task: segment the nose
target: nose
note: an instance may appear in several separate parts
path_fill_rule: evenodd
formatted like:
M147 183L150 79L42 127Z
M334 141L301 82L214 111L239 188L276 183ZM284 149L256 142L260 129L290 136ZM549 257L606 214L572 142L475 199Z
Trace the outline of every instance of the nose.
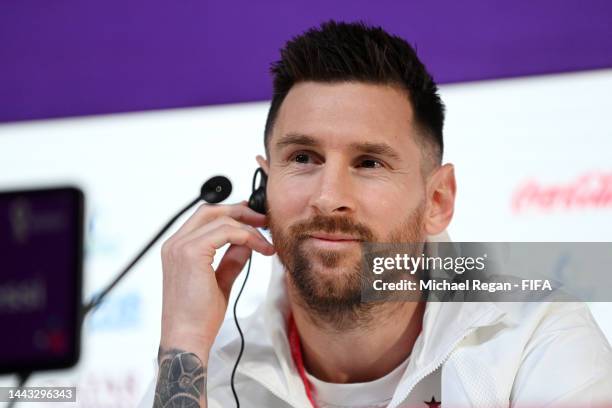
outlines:
M323 215L346 215L355 211L355 199L354 182L351 177L350 172L350 167L342 164L340 161L335 162L330 159L328 159L319 172L314 193L311 197L311 206L316 213Z

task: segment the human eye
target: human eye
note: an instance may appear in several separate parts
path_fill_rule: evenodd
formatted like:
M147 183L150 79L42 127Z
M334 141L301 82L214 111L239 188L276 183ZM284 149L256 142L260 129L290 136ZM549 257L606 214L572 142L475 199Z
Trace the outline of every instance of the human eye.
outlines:
M377 168L384 168L385 166L384 162L375 158L369 157L364 157L359 160L359 167L372 168L372 169Z
M316 159L316 157L312 152L304 151L297 151L289 155L288 160L289 162L299 164L307 164L311 163L313 159Z

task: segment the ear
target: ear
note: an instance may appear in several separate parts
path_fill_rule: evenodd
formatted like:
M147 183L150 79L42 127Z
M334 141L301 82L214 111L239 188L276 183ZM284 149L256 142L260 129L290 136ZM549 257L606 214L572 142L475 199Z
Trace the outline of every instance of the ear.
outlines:
M428 235L437 235L446 229L450 222L454 213L454 208L456 192L456 184L454 172L454 165L447 163L433 171L428 178L427 183L427 208L425 216L425 230Z
M268 162L263 156L259 155L257 155L256 158L256 160L259 165L259 167L261 167L266 175L266 176L269 175L269 166Z

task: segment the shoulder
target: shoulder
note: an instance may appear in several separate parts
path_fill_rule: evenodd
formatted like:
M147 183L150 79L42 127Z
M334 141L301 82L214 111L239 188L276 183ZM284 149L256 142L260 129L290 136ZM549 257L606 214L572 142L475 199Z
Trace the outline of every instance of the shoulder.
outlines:
M487 328L480 333L476 343L481 345L481 355L493 360L491 374L501 388L505 389L513 406L537 406L572 404L579 406L594 403L612 403L612 350L608 341L593 318L588 305L582 302L570 302L552 301L550 302L500 303L495 305L506 312L507 319L502 326Z
M521 359L514 383L511 401L536 401L542 404L579 404L601 402L612 403L612 351L608 342L593 318L587 305L579 302L557 302L540 306L537 322L531 336L524 346L521 355Z
M564 403L582 406L591 401L612 403L612 351L608 342L593 318L587 305L579 302L500 302L493 305L503 311L504 318L471 332L455 349L444 366L443 387L452 398L469 401L486 401L486 405L507 405L508 401L514 406L544 406L549 404Z

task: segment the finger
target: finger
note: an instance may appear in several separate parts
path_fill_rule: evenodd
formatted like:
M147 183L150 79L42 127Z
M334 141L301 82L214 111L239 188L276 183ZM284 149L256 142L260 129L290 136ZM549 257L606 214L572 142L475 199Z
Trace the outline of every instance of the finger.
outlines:
M242 202L230 205L218 205L202 204L175 233L172 237L180 237L213 220L224 215L226 215L238 221L257 227L264 227L267 223L266 216L255 211L248 207L247 201Z
M228 243L241 246L246 246L265 255L271 255L275 252L275 248L252 230L239 228L225 224L210 232L207 240L216 250Z
M204 239L207 234L223 225L228 225L255 233L263 240L270 245L272 245L260 231L250 225L239 222L228 216L222 216L209 223L205 224L190 232L185 236L176 238L175 245L179 246L190 241Z
M273 246L263 239L253 231L243 228L239 228L228 224L224 224L208 232L198 239L192 239L181 243L180 245L172 244L184 256L197 262L205 262L212 265L217 250L227 244L233 244L239 246L244 246L268 256L273 254L275 250Z
M224 255L216 271L218 285L227 300L229 297L231 289L237 277L243 269L245 265L252 253L251 249L245 246L230 245L230 246Z

